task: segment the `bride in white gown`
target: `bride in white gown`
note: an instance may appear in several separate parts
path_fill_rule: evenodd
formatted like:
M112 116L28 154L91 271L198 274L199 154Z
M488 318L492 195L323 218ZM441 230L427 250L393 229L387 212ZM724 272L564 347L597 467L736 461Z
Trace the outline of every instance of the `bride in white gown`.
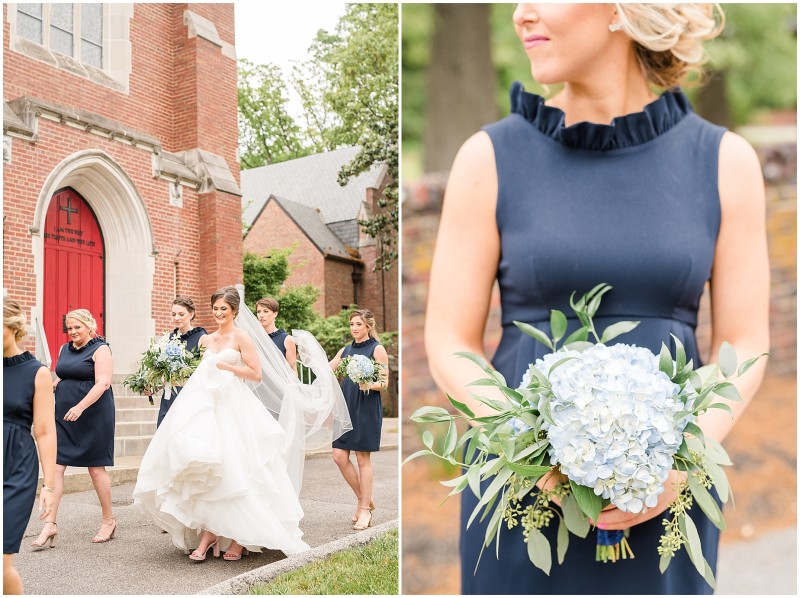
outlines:
M216 557L223 548L225 560L238 560L245 551L260 551L262 547L280 550L289 556L309 549L298 526L303 514L298 497L302 475L303 451L310 439L334 438L351 428L343 397L333 395L326 376L320 376L314 387L301 385L271 341L252 337L234 323L240 300L236 287L225 287L212 295L212 307L218 330L199 339L205 350L202 360L158 429L143 457L134 493L135 502L142 505L170 535L174 544L185 551L194 548L189 558L203 561L210 548ZM244 325L256 335L260 326L244 304L242 315L254 319L256 328ZM270 346L279 356L270 353Z

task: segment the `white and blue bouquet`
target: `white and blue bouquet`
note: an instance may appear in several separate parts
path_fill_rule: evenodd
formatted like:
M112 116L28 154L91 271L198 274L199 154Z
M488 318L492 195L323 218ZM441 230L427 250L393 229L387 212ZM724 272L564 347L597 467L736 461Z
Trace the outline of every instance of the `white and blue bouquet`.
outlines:
M334 372L338 376L346 376L357 385L364 384L372 384L379 381L382 365L375 360L364 355L356 354L342 359Z
M171 387L182 386L195 370L201 361L202 349L196 353L187 349L185 342L169 334L165 334L157 340L151 340L149 347L142 356L138 370L126 378L124 384L133 391L142 394L146 391L152 393L162 386ZM169 399L169 391L164 396Z
M442 422L450 424L443 442L437 451L431 430L424 431L422 441L427 448L414 453L406 461L431 454L463 468L464 474L441 483L452 488L449 496L470 489L479 500L467 523L489 517L484 548L495 542L499 554L499 527L521 525L530 561L548 575L552 565L551 546L541 530L557 517L557 560L562 564L571 533L585 538L602 510L609 505L633 514L655 506L672 469L685 473L663 521L664 529L658 549L662 574L677 551L685 547L693 564L711 586L715 585L713 574L702 553L701 541L692 517L696 505L720 530L725 528L723 515L710 491L713 486L724 503L731 492L723 467L732 464L719 442L704 435L695 420L708 409L732 410L722 399L741 401L737 389L728 379L743 374L759 357L746 361L737 368L737 359L731 344L723 343L716 364L695 369L675 335L675 359L663 343L659 357L644 348L624 344L606 345L608 341L635 328L639 322L616 322L598 335L593 320L602 296L612 287L602 283L575 302L573 293L569 303L582 325L558 347L567 330L567 319L561 311L552 310L550 324L552 338L526 323L514 322L519 328L553 351L529 366L518 388L510 388L502 375L473 353L456 354L474 362L488 375L470 384L499 388L506 400L488 399L471 392L474 399L496 411L493 415L478 418L466 405L448 396L449 401L462 415L453 415L442 407L427 406L417 410L410 419L420 423ZM609 561L634 557L627 539L629 531L598 531L596 560ZM546 490L537 490L534 485L544 476L554 476L558 483ZM476 424L459 437L456 425L459 418ZM525 507L521 501L531 493L535 498L533 505ZM487 489L482 492L480 482L491 479ZM588 342L590 333L597 343Z

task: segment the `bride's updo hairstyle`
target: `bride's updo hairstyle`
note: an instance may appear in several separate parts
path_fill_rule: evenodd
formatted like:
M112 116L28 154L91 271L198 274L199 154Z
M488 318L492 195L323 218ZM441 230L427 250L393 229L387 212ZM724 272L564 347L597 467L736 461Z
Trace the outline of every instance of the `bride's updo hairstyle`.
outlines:
M222 299L230 306L234 313L234 318L238 314L240 303L240 296L238 290L233 286L225 286L213 293L211 297L211 306L213 307L214 303L220 299Z
M690 73L695 72L702 75L701 65L708 61L703 42L717 37L722 30L725 22L724 14L719 4L679 3L673 4L638 3L634 4L614 3L622 31L633 40L637 59L648 81L659 87L668 88L684 83Z

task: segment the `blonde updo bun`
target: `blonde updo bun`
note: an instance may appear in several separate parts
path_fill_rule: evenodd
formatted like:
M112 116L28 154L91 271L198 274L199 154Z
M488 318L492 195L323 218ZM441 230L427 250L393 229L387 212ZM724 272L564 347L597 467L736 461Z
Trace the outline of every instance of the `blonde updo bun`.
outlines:
M26 318L18 302L8 297L3 297L4 311L4 325L13 331L17 343L26 336Z
M717 37L724 27L724 14L719 4L695 4L691 3L669 4L628 4L614 3L622 30L633 40L638 61L648 81L662 88L669 88L683 83L688 75L693 72L702 73L701 65L708 61L703 42Z

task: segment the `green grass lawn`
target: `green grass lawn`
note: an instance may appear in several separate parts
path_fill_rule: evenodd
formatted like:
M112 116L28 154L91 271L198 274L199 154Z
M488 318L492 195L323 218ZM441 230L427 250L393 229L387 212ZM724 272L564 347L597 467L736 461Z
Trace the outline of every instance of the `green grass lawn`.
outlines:
M368 544L348 549L334 554L320 561L302 567L294 571L279 576L266 585L254 587L250 590L250 594L287 595L311 595L376 594L385 595L398 594L399 565L398 554L398 529L383 534Z

